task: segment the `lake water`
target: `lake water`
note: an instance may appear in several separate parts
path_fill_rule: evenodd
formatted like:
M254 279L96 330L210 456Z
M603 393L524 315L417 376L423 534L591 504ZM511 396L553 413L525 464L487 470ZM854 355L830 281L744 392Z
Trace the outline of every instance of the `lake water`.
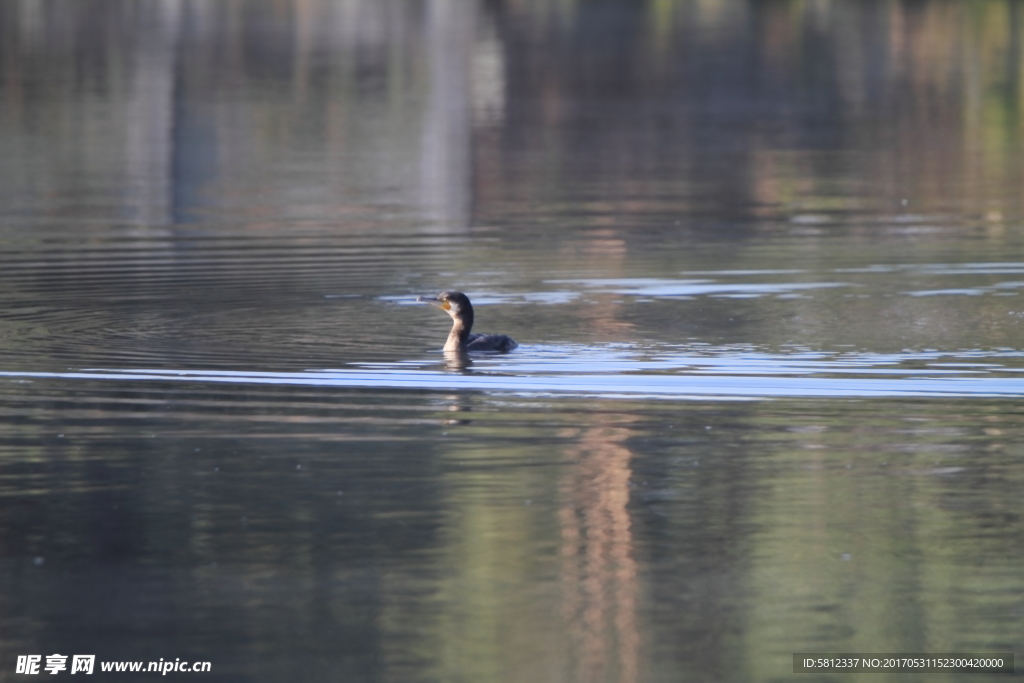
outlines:
M210 661L209 673L168 675L219 681L788 681L795 653L1024 653L1024 53L1024 7L1010 0L985 2L420 0L130 0L12 0L0 4L0 536L0 681L32 680L14 671L21 655L94 654L98 680L131 680L99 669L109 661ZM467 291L476 306L476 330L514 335L518 350L455 364L440 352L451 320L415 299L449 289ZM857 674L804 674L798 680L854 681ZM992 680L984 674L945 673L935 681Z

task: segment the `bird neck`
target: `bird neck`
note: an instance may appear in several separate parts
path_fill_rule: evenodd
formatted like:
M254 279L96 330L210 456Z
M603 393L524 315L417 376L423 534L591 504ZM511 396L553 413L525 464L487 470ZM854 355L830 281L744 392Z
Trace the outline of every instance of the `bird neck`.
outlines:
M472 320L467 321L457 317L454 321L443 351L459 351L464 350L469 336L472 325Z

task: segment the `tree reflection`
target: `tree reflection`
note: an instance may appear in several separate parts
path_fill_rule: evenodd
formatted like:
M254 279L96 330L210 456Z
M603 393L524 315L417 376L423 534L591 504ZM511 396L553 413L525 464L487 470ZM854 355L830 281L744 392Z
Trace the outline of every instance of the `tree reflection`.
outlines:
M559 489L560 496L562 616L573 646L577 669L573 679L580 681L616 680L624 683L633 683L638 680L638 664L641 638L637 618L638 580L628 507L629 503L632 453L626 443L632 431L625 427L589 426L565 431L561 437L573 439L573 444L565 449L566 454L575 464L562 478Z

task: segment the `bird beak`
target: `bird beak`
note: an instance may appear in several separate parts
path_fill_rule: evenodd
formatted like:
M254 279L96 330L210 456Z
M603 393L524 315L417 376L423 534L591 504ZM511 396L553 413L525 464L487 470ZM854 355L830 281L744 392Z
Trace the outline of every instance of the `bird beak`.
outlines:
M450 305L447 301L443 301L439 299L435 298L423 297L421 296L417 298L417 302L430 304L438 307L446 311L450 310Z

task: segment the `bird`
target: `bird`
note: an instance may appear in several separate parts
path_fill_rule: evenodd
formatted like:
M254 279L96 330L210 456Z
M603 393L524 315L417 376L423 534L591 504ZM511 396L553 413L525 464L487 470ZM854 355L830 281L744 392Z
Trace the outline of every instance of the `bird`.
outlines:
M453 325L443 349L446 354L454 353L479 352L506 353L518 347L518 343L508 335L490 334L470 334L474 319L474 311L470 300L464 293L456 291L444 291L435 298L418 297L417 301L434 305L446 311L454 321Z

